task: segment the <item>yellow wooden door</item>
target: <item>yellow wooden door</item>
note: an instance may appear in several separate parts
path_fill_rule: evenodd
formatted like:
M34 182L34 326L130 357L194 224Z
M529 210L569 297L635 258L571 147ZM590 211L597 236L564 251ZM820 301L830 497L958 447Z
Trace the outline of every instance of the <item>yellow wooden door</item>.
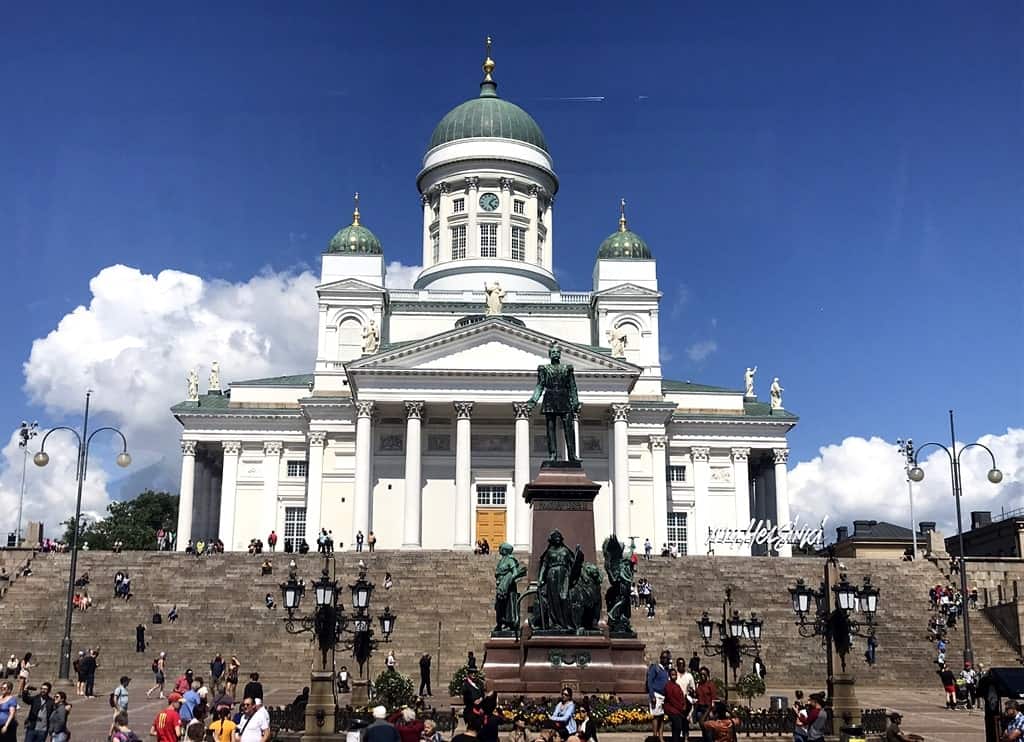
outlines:
M486 539L492 551L497 552L497 547L506 540L506 511L502 508L478 508L476 512L476 540Z

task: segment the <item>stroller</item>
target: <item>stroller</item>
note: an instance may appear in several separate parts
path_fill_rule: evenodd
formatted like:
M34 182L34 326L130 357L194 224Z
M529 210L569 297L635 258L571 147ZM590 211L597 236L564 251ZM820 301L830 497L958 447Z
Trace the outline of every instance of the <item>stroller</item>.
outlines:
M971 701L966 682L963 678L957 678L955 684L955 708L960 709L971 709Z

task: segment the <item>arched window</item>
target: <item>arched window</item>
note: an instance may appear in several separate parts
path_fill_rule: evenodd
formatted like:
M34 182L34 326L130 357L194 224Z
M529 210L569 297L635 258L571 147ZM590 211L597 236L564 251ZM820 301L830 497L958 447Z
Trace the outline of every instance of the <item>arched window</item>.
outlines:
M625 352L627 360L633 363L638 363L640 356L640 349L642 340L640 329L636 323L631 320L624 320L617 323L616 327L626 333L626 345Z
M339 360L345 361L361 358L363 341L362 335L363 327L362 322L356 317L346 317L340 322L338 335L339 345Z

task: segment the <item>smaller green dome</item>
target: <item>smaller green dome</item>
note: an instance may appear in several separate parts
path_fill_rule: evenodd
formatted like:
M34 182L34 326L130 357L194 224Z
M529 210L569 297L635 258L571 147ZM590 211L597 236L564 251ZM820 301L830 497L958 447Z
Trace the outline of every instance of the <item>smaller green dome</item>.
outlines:
M369 255L383 255L383 250L380 241L370 230L360 224L360 216L358 206L358 193L355 193L355 207L352 224L339 230L330 241L326 253L343 253Z
M628 229L624 211L625 207L625 198L620 201L620 217L618 230L610 235L602 242L598 251L598 259L641 259L648 260L653 258L651 251L645 241L638 235Z

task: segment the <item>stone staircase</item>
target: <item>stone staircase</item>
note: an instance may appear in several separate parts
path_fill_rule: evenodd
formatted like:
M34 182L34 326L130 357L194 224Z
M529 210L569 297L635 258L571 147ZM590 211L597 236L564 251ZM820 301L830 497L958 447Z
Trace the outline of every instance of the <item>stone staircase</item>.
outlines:
M181 554L153 552L81 552L78 573L89 572L92 609L73 612L73 650L101 647L97 689L107 693L122 673L132 676L138 689L150 687L150 662L159 651L168 651L172 677L189 667L204 677L213 654L238 655L244 676L255 668L270 686L300 688L315 656L307 635L293 637L285 631L283 609L267 610L263 598L268 591L280 603L279 583L286 578L288 560L293 557L307 586L319 576L323 560L316 555L250 555L236 553L197 558ZM663 646L688 657L699 646L697 622L702 609L719 618L725 585L733 585L734 607L746 615L753 609L765 620L763 657L769 669L769 683L811 688L824 685L824 656L819 639L799 637L787 590L801 576L814 586L821 580L821 559L746 559L731 557L689 557L640 562L639 574L653 582L658 614L650 621L640 611L633 622L653 659ZM434 694L443 693L454 670L465 662L466 650L474 650L479 658L492 625L493 567L498 559L453 551L338 553L337 578L343 586L355 580L359 558L364 558L376 588L371 603L375 616L387 605L399 615L393 641L371 659L371 676L382 670L385 649L395 649L399 670L418 680L418 657L425 650L433 655ZM862 682L891 687L935 684L933 648L926 638L928 586L936 581L937 569L930 564L847 559L852 582L869 573L880 590L878 665L869 669L862 660L863 640L859 640L849 661ZM32 561L33 575L14 581L0 604L0 655L32 651L40 664L32 679L56 678L70 555L41 553ZM1014 665L1014 651L979 610L971 614L976 656L987 665ZM131 574L134 597L128 602L113 597L113 574L120 569ZM135 626L146 625L147 652L135 653ZM259 564L270 556L275 574L262 577ZM960 636L953 636L948 654L953 659L960 650ZM721 658L705 658L704 663L721 675ZM381 585L388 570L394 577L394 587L385 593ZM170 625L165 614L175 604L180 618ZM355 663L341 651L337 661L356 671ZM314 598L308 589L301 613L307 614ZM150 623L154 611L166 618L160 626Z

